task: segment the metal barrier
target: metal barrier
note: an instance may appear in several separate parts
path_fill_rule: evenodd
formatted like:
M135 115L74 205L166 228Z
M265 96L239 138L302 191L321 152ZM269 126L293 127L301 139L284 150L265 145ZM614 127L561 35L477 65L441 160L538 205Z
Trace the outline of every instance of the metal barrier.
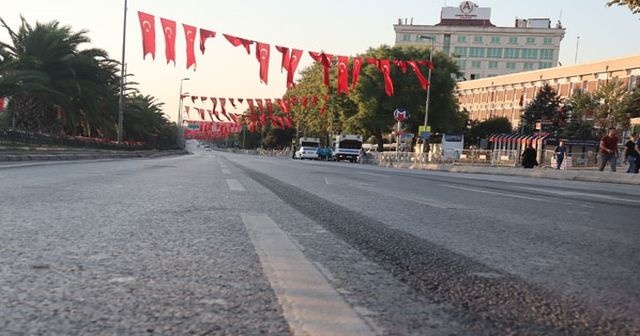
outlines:
M591 168L597 167L597 153L593 151L589 151L587 152L571 152L566 154L561 168L562 169ZM543 157L542 162L544 165L552 168L556 168L557 166L555 154L553 150L545 150L543 153Z

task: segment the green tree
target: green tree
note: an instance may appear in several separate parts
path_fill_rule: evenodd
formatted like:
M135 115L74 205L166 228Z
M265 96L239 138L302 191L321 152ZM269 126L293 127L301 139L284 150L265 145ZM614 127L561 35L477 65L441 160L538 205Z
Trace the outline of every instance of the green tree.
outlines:
M546 83L538 92L533 100L524 108L523 115L523 129L524 133L534 133L536 122L550 122L551 124L546 127L545 131L552 133L559 131L566 123L565 115L558 113L560 105L560 98L555 90Z
M470 128L467 137L468 141L475 141L486 138L491 134L506 133L510 133L513 131L513 127L511 123L508 118L504 117L496 117L480 122L475 120L470 123Z
M622 6L626 6L635 14L640 13L640 0L611 0L607 2L607 6L611 6L615 5Z
M625 103L626 96L629 94L624 83L616 78L614 78L599 87L593 96L599 101L599 105L595 108L595 125L602 131L603 131L610 127L621 128L625 128L629 126L629 119L627 107Z
M159 102L153 96L135 94L126 97L124 114L127 122L123 124L123 139L129 141L146 142L152 144L158 143L160 141L165 141L169 143L175 143L176 130L175 125L166 118L162 111L163 103Z
M100 49L78 49L81 44L90 42L85 31L73 32L69 26L61 26L59 22L37 23L33 27L22 18L21 25L17 31L10 28L4 20L0 21L10 36L11 44L0 42L0 54L2 58L2 66L0 74L0 95L12 97L8 108L15 117L17 127L27 130L54 133L62 132L90 136L95 133L104 135L114 133L114 113L118 97L113 95L113 83L118 83L116 62L107 58L107 52Z

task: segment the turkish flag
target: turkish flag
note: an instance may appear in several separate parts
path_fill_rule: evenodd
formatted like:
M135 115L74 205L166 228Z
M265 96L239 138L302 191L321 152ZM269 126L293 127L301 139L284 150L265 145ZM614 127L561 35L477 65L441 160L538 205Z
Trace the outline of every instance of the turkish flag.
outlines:
M348 75L348 56L338 56L338 77L337 92L342 93L349 94Z
M331 63L333 59L333 55L329 54L313 52L309 51L309 55L317 62L321 64L323 66L324 82L325 85L328 89L330 85L330 81L329 70L331 66Z
M286 102L281 99L276 99L276 102L282 111L282 112L287 113L289 113L289 110L287 104L286 106Z
M244 100L243 98L238 98L237 101L238 99L239 103L241 103L242 104Z
M294 76L300 61L303 51L298 49L291 49L289 60L289 66L287 78L287 87L290 88L294 86L295 85L293 79Z
M226 34L222 34L232 45L236 47L240 45L243 45L247 52L247 54L250 54L250 46L253 42L253 41Z
M407 69L407 65L408 65L406 61L398 60L394 60L394 64L399 67L400 67L403 74L406 74Z
M253 99L246 99L248 105L249 105L250 111L253 115L255 112L255 107Z
M201 96L200 98L202 102L204 102L209 99L209 98L205 96Z
M255 101L257 104L259 112L262 114L264 113L264 107L263 100L261 99L255 99Z
M229 121L230 119L230 118L227 113L225 108L226 102L226 98L218 98L218 99L220 102L221 107L221 111L222 115L224 115Z
M187 70L193 65L195 71L196 65L196 61L195 56L194 47L196 32L196 27L191 26L186 24L183 24L185 35L186 46L187 64Z
M379 59L377 65L378 69L382 72L384 79L385 87L385 91L388 96L392 96L394 93L393 83L390 72L390 61L387 59Z
M358 82L361 69L363 60L362 57L355 57L353 58L352 79L352 90L355 90L357 83Z
M289 48L275 45L276 49L282 54L281 69L281 73L283 69L288 71L289 72L290 57L290 53Z
M199 98L196 96L191 96L192 103L196 103L194 102Z
M196 108L196 109L200 115L202 120L205 120L205 116L204 109L202 108Z
M415 62L419 65L426 65L430 68L429 69L433 71L434 69L433 63L429 61L417 61Z
M232 105L234 109L237 109L234 99L235 98L229 98L229 101L231 105Z
M217 107L217 102L218 104L217 98L211 97L210 100L211 100L213 104L213 107L214 113Z
M260 64L260 80L266 84L268 83L268 71L269 67L270 49L270 45L266 43L256 42L256 57Z
M302 97L301 101L302 107L306 109L308 104L308 98L309 97L306 96Z
M272 115L273 113L273 104L271 99L265 99L265 105L266 103L267 110L269 113L269 115Z
M185 112L187 115L187 117L191 118L189 117L189 113L190 107L189 106L185 106Z
M176 34L175 36L176 28L176 22L164 18L160 18L161 24L162 25L165 39L165 53L167 61L167 65L171 61L173 61L175 67L175 48Z
M430 85L428 81L422 74L418 66L415 61L407 61L406 63L411 67L418 78L421 84L422 88L426 91L428 85Z
M155 16L139 11L138 14L141 29L142 33L143 43L143 60L146 56L150 52L152 59L155 59Z
M205 51L205 43L208 38L213 38L216 36L216 32L200 28L200 49L202 53L203 55Z

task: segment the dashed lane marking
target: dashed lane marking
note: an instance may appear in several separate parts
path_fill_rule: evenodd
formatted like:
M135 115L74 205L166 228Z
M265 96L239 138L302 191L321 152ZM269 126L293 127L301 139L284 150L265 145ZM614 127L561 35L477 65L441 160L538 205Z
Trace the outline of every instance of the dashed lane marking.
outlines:
M226 179L227 184L230 190L235 191L246 191L246 190L238 180L234 179Z
M293 335L375 335L374 329L350 306L330 284L323 274L308 260L290 237L278 227L276 223L266 215L240 214L258 255L264 272L268 279L283 309L284 316L289 324Z
M228 169L222 169L222 174L226 175L230 175L231 173L232 172Z
M540 198L533 197L520 195L509 193L500 192L496 192L485 190L457 186L445 185L441 185L449 188L462 190L475 192L496 195L511 198L516 198L532 200L539 201L547 201L547 200Z

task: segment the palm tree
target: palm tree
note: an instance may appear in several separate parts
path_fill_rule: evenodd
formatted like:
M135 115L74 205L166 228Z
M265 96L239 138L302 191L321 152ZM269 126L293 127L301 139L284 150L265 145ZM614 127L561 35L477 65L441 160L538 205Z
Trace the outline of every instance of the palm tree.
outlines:
M117 105L117 95L113 92L119 82L117 62L109 59L107 53L100 49L78 50L81 44L90 42L86 31L72 32L70 26L61 26L59 22L37 23L34 28L21 16L21 25L17 32L12 29L0 18L0 22L10 35L11 45L0 41L0 55L2 59L0 69L0 96L11 96L10 108L15 115L17 128L33 131L54 133L60 132L90 136L95 132L102 136L115 133L114 118Z
M175 127L164 115L162 111L163 103L157 101L155 97L147 95L134 94L126 96L125 105L125 111L124 111L126 123L124 123L124 138L129 141L154 142L160 138L168 138L169 143L174 143Z

